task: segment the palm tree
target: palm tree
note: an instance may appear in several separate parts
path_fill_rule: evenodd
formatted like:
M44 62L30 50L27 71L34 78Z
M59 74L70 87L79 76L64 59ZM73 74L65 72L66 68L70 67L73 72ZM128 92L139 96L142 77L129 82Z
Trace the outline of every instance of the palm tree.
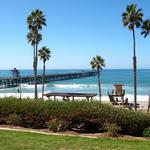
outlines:
M27 18L27 26L28 24L29 33L27 35L28 42L30 42L33 47L34 51L33 49L33 64L34 74L35 90L35 98L38 98L37 85L37 72L38 56L38 45L41 40L42 40L42 35L38 32L43 29L41 28L44 26L46 26L46 21L45 16L41 10L37 9L33 11L32 11L30 15Z
M144 21L142 26L142 30L141 34L146 38L150 33L150 19L148 19ZM150 108L150 93L149 95L149 99L148 108L147 112L149 112Z
M94 68L97 72L98 81L99 93L99 99L101 103L101 84L100 77L102 68L105 67L105 61L102 57L97 55L95 58L94 56L91 62L90 63L93 70Z
M142 9L138 9L138 11L135 4L129 4L131 5L127 5L125 12L122 13L122 21L124 26L127 27L128 27L128 29L132 31L133 35L133 62L134 78L134 99L135 111L137 111L137 88L136 73L136 47L135 32L135 28L139 28L140 27L142 22L143 22L143 18L142 20L143 16Z
M47 60L49 60L51 52L49 49L49 47L48 49L45 45L45 47L43 47L40 49L38 54L41 60L43 60L43 71L42 84L42 99L43 97L44 93L44 89L45 75L45 67L46 69L45 64Z
M142 26L142 30L141 34L144 35L145 39L150 33L150 19L148 19L144 21Z

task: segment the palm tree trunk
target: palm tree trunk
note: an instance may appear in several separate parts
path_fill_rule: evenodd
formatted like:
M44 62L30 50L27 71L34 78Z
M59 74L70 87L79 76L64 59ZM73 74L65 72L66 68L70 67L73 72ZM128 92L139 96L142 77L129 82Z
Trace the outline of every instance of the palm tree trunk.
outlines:
M101 86L100 82L101 84L100 79L100 71L98 67L97 69L97 73L98 81L99 93L99 99L101 103Z
M36 60L35 53L35 44L33 48L34 48L33 52L34 50L33 55L34 55L33 58L33 64L34 76L34 86L35 84L36 78L35 67L36 69L35 64ZM36 99L36 93L35 95L36 91L35 93L34 91L35 97ZM36 90L36 85L35 88Z
M149 113L150 107L150 93L149 95L149 99L147 112Z
M38 59L37 56L38 46L36 42L35 49L36 52L35 53L34 68L34 76L35 90L35 99L38 99L37 84L37 63Z
M135 48L136 44L135 37L135 31L133 27L133 63L134 77L134 106L135 104L134 108L135 106L135 111L137 111L137 85L136 72L136 46Z
M33 61L35 57L35 43L33 46Z
M43 98L44 92L44 88L45 76L45 61L43 61L43 73L42 86L42 100Z
M35 70L35 44L33 47L33 70Z
M20 81L19 86L20 98L21 100L22 98L22 92L21 83Z

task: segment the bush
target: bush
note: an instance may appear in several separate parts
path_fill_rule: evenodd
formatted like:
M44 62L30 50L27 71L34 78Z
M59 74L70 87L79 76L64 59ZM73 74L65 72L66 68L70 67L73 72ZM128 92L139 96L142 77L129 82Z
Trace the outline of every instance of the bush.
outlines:
M5 124L6 124L6 120L1 118L0 119L0 125Z
M49 130L55 132L60 132L68 130L69 124L67 122L56 119L53 119L49 121L48 120L47 125Z
M44 117L34 116L30 115L32 116L28 115L30 116L22 116L22 126L25 127L33 128L37 129L46 128L45 119Z
M87 133L104 132L104 126L105 122L110 123L108 124L116 123L117 126L121 127L120 134L136 135L135 136L143 135L143 130L148 127L150 127L150 114L142 112L134 112L133 110L129 110L122 108L116 108L110 105L101 103L97 101L90 102L84 101L75 101L67 102L46 100L48 101L29 99L22 99L22 100L11 97L9 98L0 98L0 119L1 117L0 124L4 123L10 114L17 114L21 119L21 126L25 127L36 128L48 128L46 123L50 121L54 118L60 121L64 121L68 125L67 129L74 129L72 128L78 129L79 132L89 132Z
M149 138L150 138L150 127L146 128L145 128L143 132L143 136Z
M101 131L102 130L104 129L100 126L100 122L96 119L90 119L86 121L85 120L84 129L85 127L85 132L90 133L97 133Z
M119 132L121 129L119 126L118 127L116 123L109 124L111 123L107 123L104 125L104 129L107 134L112 137L117 137Z
M20 116L16 114L10 114L6 120L6 123L10 125L18 126L22 124L22 120Z

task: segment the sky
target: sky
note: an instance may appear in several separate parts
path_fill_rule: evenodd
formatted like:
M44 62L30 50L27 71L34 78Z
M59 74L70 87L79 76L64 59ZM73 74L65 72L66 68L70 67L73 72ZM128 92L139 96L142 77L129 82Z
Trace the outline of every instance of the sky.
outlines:
M122 13L128 4L133 3L137 4L137 8L142 8L144 15L144 19L150 18L150 13L149 9L150 5L150 0L0 0L0 17L1 21L0 26L0 69L11 69L15 67L19 69L32 69L33 59L33 48L27 41L26 36L28 32L27 23L26 19L33 9L41 9L46 17L47 26L41 31L43 38L38 47L47 46L52 51L50 60L46 64L47 69L85 69L90 68L90 61L94 56L99 55L105 59L106 67L108 69L128 69L133 67L132 56L133 58L132 32L130 31L122 25ZM141 29L136 29L137 68L142 69L150 68L150 36L145 39L140 35ZM39 60L37 68L42 69L42 61Z

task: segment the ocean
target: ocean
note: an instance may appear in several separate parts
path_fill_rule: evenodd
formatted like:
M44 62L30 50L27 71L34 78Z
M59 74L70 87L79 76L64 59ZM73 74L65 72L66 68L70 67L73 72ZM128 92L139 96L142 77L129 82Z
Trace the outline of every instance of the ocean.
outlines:
M75 79L58 81L52 82L45 84L45 93L50 92L85 92L98 93L97 77L87 77L85 78ZM101 79L102 95L106 96L108 91L110 91L114 88L113 85L117 83L123 84L125 90L127 95L128 94L133 95L133 70L131 69L106 69L102 71L101 75ZM137 70L137 95L148 95L150 92L150 69L141 69ZM64 73L70 73L83 71L83 69L81 70L71 70L67 69L69 70L48 70L47 69L46 74L52 74L57 73L55 74ZM22 84L22 93L34 93L34 85ZM0 89L0 93L17 93L17 87L15 88ZM11 77L12 75L10 70L0 70L0 77ZM33 75L33 71L31 70L20 70L20 72L21 76L32 75ZM38 92L40 93L42 89L42 85L38 85ZM38 74L40 75L42 74L42 70L38 70Z

